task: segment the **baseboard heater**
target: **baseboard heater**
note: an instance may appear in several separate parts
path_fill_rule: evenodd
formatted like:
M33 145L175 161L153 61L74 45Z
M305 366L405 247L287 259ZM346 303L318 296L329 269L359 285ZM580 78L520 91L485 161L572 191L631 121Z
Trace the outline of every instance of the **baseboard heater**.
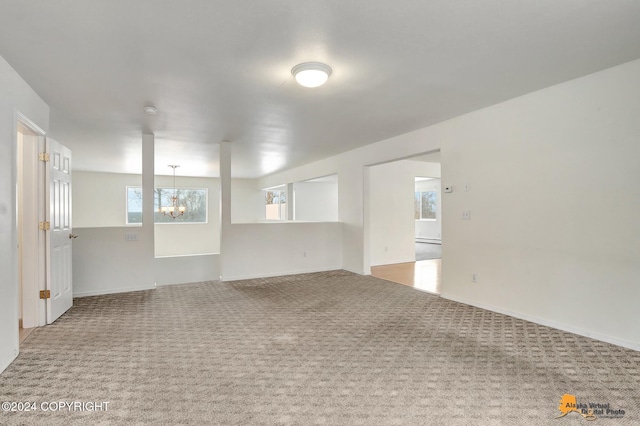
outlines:
M415 240L415 242L426 243L437 244L441 244L441 239L428 238L422 237L416 237Z

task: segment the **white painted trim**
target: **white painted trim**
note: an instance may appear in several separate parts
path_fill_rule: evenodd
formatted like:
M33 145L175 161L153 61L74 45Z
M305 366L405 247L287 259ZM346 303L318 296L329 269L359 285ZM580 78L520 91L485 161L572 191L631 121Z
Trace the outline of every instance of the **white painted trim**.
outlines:
M218 253L199 253L191 254L171 255L167 255L155 256L155 259L176 258L189 257L210 256L218 256L220 255L219 251Z
M255 274L239 275L228 277L221 277L221 282L228 282L242 280L273 277L291 275L311 273L324 272L339 270L344 269L340 266L333 267L326 268L304 269L287 271L283 271L275 273L263 274Z
M18 109L14 107L13 136L13 162L16 166L13 175L13 182L17 184L18 177L17 156L18 145L17 136L20 124L29 129L37 140L35 147L31 146L34 152L31 154L36 154L45 150L45 146L42 141L46 134L44 130ZM46 289L46 280L45 276L47 265L45 257L45 235L39 235L37 246L27 245L26 249L37 254L38 272L38 282L33 286L22 287L23 294L35 295L37 291ZM37 210L37 221L45 220L43 203L48 206L43 195L47 192L44 186L44 168L39 161L35 161L33 172L37 175L35 181L30 188L22 188L23 194L32 191L31 195L37 196L38 203ZM35 326L46 326L46 302L32 297L27 300L18 301L22 306L24 320L24 313L32 309L26 309L26 304L34 303L35 311L35 319L31 314L26 322ZM17 257L21 256L20 251L25 249L25 242L19 250L17 244L17 216L14 223L16 231L16 241L14 241L15 253ZM15 284L21 285L19 278ZM25 161L23 156L23 167Z
M582 336L605 342L637 351L640 351L640 342L634 342L616 338L599 333L590 331L577 327L539 317L511 311L490 305L480 304L455 296L447 294L443 292L440 297L453 301L513 317L560 330Z
M48 205L49 188L46 185L45 178L47 171L46 163L37 161L38 179L39 183L37 187L38 194L37 195L40 204L38 208L39 221L46 221L48 216L45 211ZM38 245L39 259L39 290L47 290L48 278L49 265L47 262L47 245L48 237L47 232L40 232ZM47 300L39 300L39 326L43 326L47 325ZM40 136L38 139L38 152L46 152L45 136Z
M427 151L393 158L388 160L377 161L363 165L366 167L375 166L403 160L412 160L413 158L436 153L441 151L441 148L436 148Z
M74 298L80 298L84 297L102 295L133 292L139 291L152 290L156 288L155 284L152 286L146 286L138 288L131 288L133 287L111 289L92 291L76 293L72 294Z
M177 286L190 284L201 283L221 283L221 281L216 279L215 279L210 280L189 281L161 284L156 284L156 288L162 287L173 286Z
M23 238L21 247L17 250L17 256L22 259L21 269L22 278L18 280L18 285L22 285L22 311L23 324L28 328L45 325L44 313L44 302L37 297L38 292L44 289L43 274L45 268L44 259L41 255L45 238L42 232L37 230L37 223L42 220L42 213L43 207L41 166L37 159L40 148L38 144L38 136L30 134L23 134L22 153L22 163L16 170L22 174L21 193L23 204L17 209L20 219L16 218L17 222L22 220L22 229L18 229L18 239Z
M40 136L45 136L46 132L40 127L36 124L20 111L16 109L15 112L15 120L20 122L31 130L35 133ZM17 128L16 131L17 133Z

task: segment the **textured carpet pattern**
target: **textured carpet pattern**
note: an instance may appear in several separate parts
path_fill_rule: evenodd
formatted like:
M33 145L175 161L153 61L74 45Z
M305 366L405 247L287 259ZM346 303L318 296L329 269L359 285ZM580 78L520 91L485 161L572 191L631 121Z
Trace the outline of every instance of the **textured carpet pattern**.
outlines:
M579 402L601 402L626 411L624 418L610 419L598 418L596 424L632 425L640 423L640 353L457 303L379 279L336 271L330 272L225 283L212 282L163 287L156 290L76 299L74 307L54 324L35 331L22 346L19 358L0 376L0 401L109 401L107 412L0 412L0 424L172 424L265 425L573 425L587 422L575 412L557 420L559 400L564 393L575 394Z
M415 251L416 261L436 259L440 259L442 256L442 246L439 244L429 243L415 242Z

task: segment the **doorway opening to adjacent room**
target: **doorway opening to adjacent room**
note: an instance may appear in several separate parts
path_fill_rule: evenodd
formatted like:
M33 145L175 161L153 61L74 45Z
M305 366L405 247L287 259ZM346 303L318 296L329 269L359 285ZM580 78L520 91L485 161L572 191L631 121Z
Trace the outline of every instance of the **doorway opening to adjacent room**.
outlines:
M16 116L15 144L16 176L16 235L18 266L18 330L19 342L23 341L34 327L52 323L72 306L72 274L71 241L78 236L72 233L71 218L71 151L54 140L44 136L45 132L25 116L17 111Z
M19 340L21 344L39 324L41 314L39 310L40 306L38 296L40 288L40 282L44 277L44 259L42 255L37 224L42 220L39 213L41 206L39 200L40 191L38 165L39 137L45 133L23 116L17 119L16 167L17 181L17 208L16 215L18 259L18 308Z
M436 294L440 293L441 283L442 211L440 150L368 167L368 224L369 258L372 275L384 279Z

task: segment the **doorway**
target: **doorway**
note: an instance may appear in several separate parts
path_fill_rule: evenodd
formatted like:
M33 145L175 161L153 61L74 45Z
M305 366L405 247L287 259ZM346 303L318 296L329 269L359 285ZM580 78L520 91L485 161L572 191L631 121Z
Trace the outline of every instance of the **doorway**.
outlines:
M41 197L41 174L38 169L38 154L41 150L40 137L45 133L25 117L19 117L17 121L16 150L17 206L16 216L18 259L18 308L19 340L21 344L37 326L42 325L42 304L39 299L39 292L42 288L44 276L44 257L42 251L38 223L43 220Z
M435 294L440 294L441 282L441 215L441 171L440 150L368 167L366 175L367 180L366 189L368 196L366 203L366 228L370 269L371 275Z

